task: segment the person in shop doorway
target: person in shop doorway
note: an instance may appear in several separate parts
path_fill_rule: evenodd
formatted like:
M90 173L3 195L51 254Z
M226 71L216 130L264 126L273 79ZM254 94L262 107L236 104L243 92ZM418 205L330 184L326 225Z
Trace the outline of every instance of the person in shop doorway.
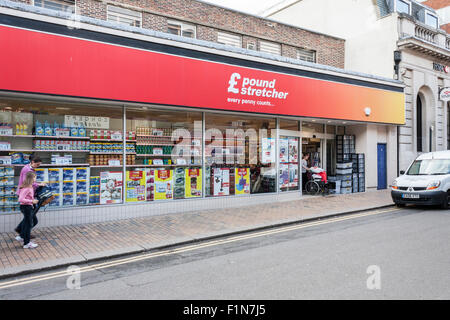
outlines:
M22 169L20 174L18 186L16 193L18 197L20 192L20 187L24 182L28 172L32 172L35 173L35 169L39 167L43 163L40 157L36 155L32 155L30 159L30 164L25 165ZM35 227L38 223L37 215L37 211L34 210L34 203L33 206L32 223L31 228ZM15 238L21 241L23 239L19 236L22 232L23 222L23 219L15 229L15 230L19 235ZM39 186L46 186L46 183L37 183L35 180L32 185L33 191L33 195L35 194L36 190ZM31 239L34 239L34 236L31 236Z
M307 172L311 170L310 169L308 166L309 154L304 154L302 158L302 190L305 190L305 186L307 181Z
M21 241L23 240L24 245L23 246L24 249L29 249L36 248L38 245L31 241L31 229L33 226L34 207L38 202L38 200L34 198L34 190L33 185L36 181L36 174L32 171L28 171L25 176L24 179L18 188L19 192L19 197L20 209L23 214L23 219L21 223L21 233L16 238L16 240Z

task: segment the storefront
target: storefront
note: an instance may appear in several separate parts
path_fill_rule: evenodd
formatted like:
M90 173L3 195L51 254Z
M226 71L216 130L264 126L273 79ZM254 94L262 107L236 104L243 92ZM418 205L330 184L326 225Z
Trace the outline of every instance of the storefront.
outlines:
M13 215L18 209L14 193L20 171L33 152L41 157L44 164L37 170L38 180L47 182L57 196L50 209L58 211L78 208L91 218L80 222L108 220L112 217L130 217L135 211L142 215L160 213L163 203L166 211L187 211L199 208L210 199L223 198L234 200L208 203L209 209L231 204L235 206L277 200L285 193L295 197L301 196L301 153L309 153L314 164L334 174L339 153L336 137L345 134L345 127L354 123L363 126L368 123L395 125L404 123L404 101L403 88L399 83L347 74L342 71L319 69L259 58L138 34L108 29L81 23L78 29L66 28L64 19L46 19L42 16L21 17L19 13L0 13L0 61L2 73L0 80L0 151L3 200L0 213ZM123 210L132 204L145 204L138 209ZM57 224L69 223L62 218Z

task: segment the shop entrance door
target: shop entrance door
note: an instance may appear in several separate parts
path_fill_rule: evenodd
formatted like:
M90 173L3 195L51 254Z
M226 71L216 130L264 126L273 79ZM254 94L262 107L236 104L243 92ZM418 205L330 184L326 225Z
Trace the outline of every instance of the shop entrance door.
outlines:
M289 135L280 135L279 138L279 189L281 192L292 191L297 191L300 189L299 164L300 163L299 158L300 157L299 148L300 137Z
M386 157L386 144L378 144L377 160L378 174L378 184L377 189L379 190L388 188L387 187L387 169L386 162L387 164Z
M324 153L325 151L323 147L324 143L324 139L313 137L302 137L302 157L306 155L308 156L307 165L308 168L314 167L318 167L324 169L325 164L323 163L324 157ZM308 180L308 173L303 173L303 169L301 164L302 180L302 189L304 190L305 185ZM302 163L302 159L300 160L300 164Z

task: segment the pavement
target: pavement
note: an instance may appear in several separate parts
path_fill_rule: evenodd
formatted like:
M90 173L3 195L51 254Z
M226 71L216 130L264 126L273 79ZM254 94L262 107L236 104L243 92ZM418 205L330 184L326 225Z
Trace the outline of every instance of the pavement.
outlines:
M170 214L90 224L36 228L32 232L39 247L26 250L22 248L22 242L15 240L16 232L0 233L0 279L67 266L82 264L93 261L156 250L245 232L328 217L393 206L389 189L344 195L335 195L311 197L303 197L298 200L232 208Z

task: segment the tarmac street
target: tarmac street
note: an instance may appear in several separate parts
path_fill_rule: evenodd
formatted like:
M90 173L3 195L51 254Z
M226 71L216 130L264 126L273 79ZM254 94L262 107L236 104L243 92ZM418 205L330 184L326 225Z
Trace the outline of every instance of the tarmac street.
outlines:
M450 299L450 210L441 210L436 208L408 207L404 209L387 208L240 234L126 257L77 265L79 272L68 272L66 268L6 279L0 281L0 299L243 299Z

